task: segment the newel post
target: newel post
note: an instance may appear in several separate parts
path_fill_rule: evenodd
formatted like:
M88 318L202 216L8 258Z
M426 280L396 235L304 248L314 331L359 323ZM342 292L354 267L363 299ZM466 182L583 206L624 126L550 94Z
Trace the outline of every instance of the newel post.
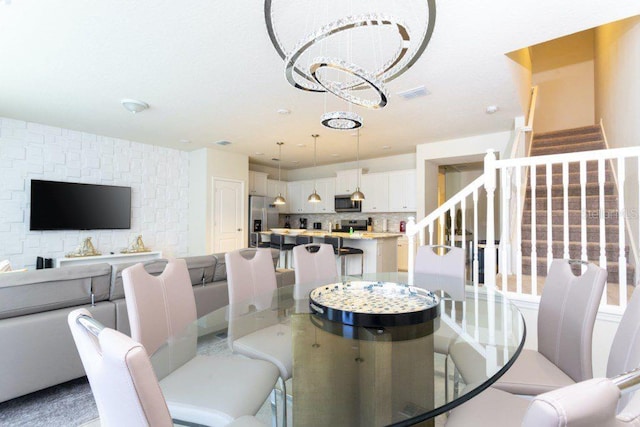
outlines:
M484 167L485 187L487 195L486 241L484 253L484 283L486 287L494 288L496 284L496 260L495 231L495 220L494 203L496 184L496 165L495 167L496 158L493 150L489 149L484 159Z

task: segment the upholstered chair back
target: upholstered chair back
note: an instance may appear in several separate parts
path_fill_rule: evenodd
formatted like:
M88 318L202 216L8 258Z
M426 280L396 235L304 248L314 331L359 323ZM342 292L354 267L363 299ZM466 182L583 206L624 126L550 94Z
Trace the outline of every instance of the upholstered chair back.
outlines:
M196 318L196 308L194 295L185 259L174 259L169 261L164 271L159 276L154 276L148 273L141 264L137 264L124 270L122 274L132 338L142 344L150 355L157 350L171 337L174 341L172 345L172 366L167 366L167 373L171 371L195 356L197 335L193 331Z
M293 252L293 258L295 277L294 298L299 299L304 298L308 292L305 293L302 285L317 283L321 281L334 279L338 274L336 261L334 253L333 246L329 244L322 244L312 243L294 247ZM315 247L319 248L315 253L308 249Z
M87 309L77 309L68 314L68 323L70 328L91 387L98 409L101 426L122 426L126 425L147 426L173 426L172 420L159 384L144 347L120 332L107 328L100 329L101 325L97 324L99 332L96 337L77 321L80 316L92 317Z
M260 248L256 249L242 249L225 253L225 258L227 270L227 276L230 304L233 305L241 302L250 301L259 309L267 308L264 304L271 304L270 296L264 303L261 297L269 294L276 290L277 286L274 266L269 248ZM248 256L250 252L254 252L254 256L250 259Z
M621 393L619 388L610 380L606 378L598 378L589 380L564 387L535 397L529 406L522 422L522 427L578 427L585 426L612 427L616 426L616 406Z
M462 301L465 299L465 253L462 248L442 245L425 245L419 247L416 254L414 266L414 278L416 286L426 287L430 290L442 290L448 294L453 300ZM424 283L419 279L425 277Z
M594 323L607 275L607 271L591 263L585 265L583 275L575 276L571 268L572 261L564 259L554 259L551 264L539 304L538 323L538 351L575 381L577 382L592 378L592 336Z

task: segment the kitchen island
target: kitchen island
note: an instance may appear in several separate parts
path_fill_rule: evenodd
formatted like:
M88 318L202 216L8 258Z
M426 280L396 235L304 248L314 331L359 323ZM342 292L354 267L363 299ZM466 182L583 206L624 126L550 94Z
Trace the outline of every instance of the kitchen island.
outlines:
M314 243L324 243L325 236L338 237L343 237L343 246L357 248L363 250L364 254L364 273L397 272L397 252L398 238L404 234L396 233L387 233L358 231L354 233L319 230L309 230L296 235L312 236ZM345 256L346 268L347 274L360 274L360 255ZM264 236L263 240L268 240L273 231L265 231L259 233ZM286 232L280 233L285 235L288 241L295 242L295 236L290 236Z

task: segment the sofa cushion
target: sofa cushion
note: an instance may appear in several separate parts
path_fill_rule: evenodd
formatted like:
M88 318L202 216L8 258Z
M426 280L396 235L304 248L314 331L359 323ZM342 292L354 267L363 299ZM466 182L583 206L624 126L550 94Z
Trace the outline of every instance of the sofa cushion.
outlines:
M192 285L200 285L214 281L214 275L216 268L217 259L211 255L204 256L199 256L185 257L185 259L189 273Z
M214 276L213 281L226 280L227 278L225 256L225 252L213 254L217 261ZM280 253L278 249L270 248L275 270L278 263ZM256 249L251 248L247 248L240 251L241 255L246 258L249 259L253 258L253 254Z
M122 264L116 264L112 266L111 285L109 296L109 300L113 300L125 298L122 276L122 271L127 268L138 263L124 263ZM142 263L145 269L148 273L156 276L162 273L168 262L168 259L156 259Z
M0 275L0 319L8 318L80 305L90 304L92 292L96 302L106 300L109 295L109 288L111 273L111 266L106 263L64 267L60 268L37 270Z

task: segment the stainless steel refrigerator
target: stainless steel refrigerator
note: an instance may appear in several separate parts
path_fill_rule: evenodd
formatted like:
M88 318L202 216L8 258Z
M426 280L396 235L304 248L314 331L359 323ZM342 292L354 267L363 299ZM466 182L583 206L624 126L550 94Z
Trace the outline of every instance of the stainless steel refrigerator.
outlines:
M279 213L275 205L272 204L273 198L262 196L249 196L249 222L248 226L249 234L249 247L255 247L257 242L259 242L259 237L258 231L267 231L274 227L278 227L279 219Z

